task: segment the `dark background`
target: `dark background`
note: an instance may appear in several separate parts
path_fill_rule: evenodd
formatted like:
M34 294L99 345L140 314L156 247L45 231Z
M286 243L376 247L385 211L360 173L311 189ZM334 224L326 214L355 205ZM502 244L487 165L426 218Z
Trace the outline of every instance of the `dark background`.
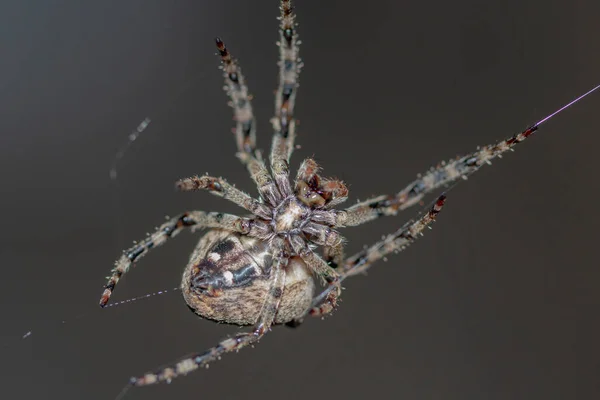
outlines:
M177 178L206 172L223 176L254 195L250 179L234 156L231 111L227 108L212 37L219 34L241 61L250 86L259 123L259 146L268 150L276 75L277 1L157 1L5 1L0 4L0 138L2 232L0 239L2 268L0 385L3 399L113 399L127 379L192 352L203 351L238 329L198 319L175 293L105 310L96 308L106 276L119 253L169 216L188 209L238 211L231 204L205 193L176 193L172 185ZM170 385L133 389L125 399L200 398L334 398L477 399L591 399L600 396L598 225L597 153L600 142L600 92L548 123L514 152L452 190L434 230L405 252L372 269L369 276L348 280L340 309L326 321L310 320L297 330L278 327L254 349L244 350ZM301 122L293 167L314 153L326 172L350 183L352 202L379 193L394 193L433 164L518 132L600 82L600 4L596 1L369 1L297 1L304 67L296 112ZM117 286L114 302L176 286L198 235L185 234L148 256ZM421 212L419 206L399 216L344 231L352 254ZM111 160L130 132L147 116L153 122L123 159L115 186L108 175ZM32 328L35 333L24 342L18 337Z

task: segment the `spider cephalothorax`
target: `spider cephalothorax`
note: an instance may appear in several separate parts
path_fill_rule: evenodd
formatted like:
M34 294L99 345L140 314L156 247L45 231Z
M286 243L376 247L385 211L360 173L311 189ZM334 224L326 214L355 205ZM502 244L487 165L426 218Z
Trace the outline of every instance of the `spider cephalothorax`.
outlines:
M371 246L348 258L344 258L344 238L337 232L340 228L359 225L384 216L394 216L400 211L420 202L425 195L460 178L466 178L492 159L499 156L530 136L544 121L600 87L595 88L544 119L510 138L432 168L395 195L378 196L342 210L333 209L348 198L348 190L340 180L321 178L317 163L310 158L302 162L292 186L289 176L289 162L294 146L296 123L293 116L299 74L302 64L298 56L298 37L290 0L281 0L280 39L279 84L275 99L275 115L271 120L274 131L268 169L256 145L256 126L247 86L238 64L231 57L223 42L217 38L216 43L221 59L227 91L237 124L235 131L238 157L247 168L258 189L259 197L253 198L220 178L205 176L196 176L180 180L176 186L183 191L206 190L235 203L252 214L245 217L221 213L198 211L186 212L166 222L153 234L130 249L117 261L100 300L100 305L105 307L120 277L141 257L187 227L210 229L200 240L185 269L181 286L185 301L200 316L218 321L242 325L254 325L254 329L226 339L207 351L190 356L173 365L131 380L131 384L140 386L171 379L206 365L223 354L257 342L273 324L287 323L295 326L307 315L320 316L331 312L337 304L342 280L366 270L375 262L408 246L432 223L444 204L445 197L438 198L428 212ZM314 297L316 285L315 277L328 287L318 296Z

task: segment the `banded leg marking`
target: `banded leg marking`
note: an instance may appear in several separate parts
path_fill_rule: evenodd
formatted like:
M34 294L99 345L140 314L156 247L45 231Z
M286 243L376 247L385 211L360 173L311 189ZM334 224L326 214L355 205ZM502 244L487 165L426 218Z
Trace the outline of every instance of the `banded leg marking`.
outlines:
M235 130L236 143L238 152L237 156L246 167L257 186L261 197L274 206L281 197L256 147L256 121L252 111L251 98L238 62L232 58L224 43L220 38L216 38L216 43L221 59L227 94L230 99L230 105L234 111L234 118L237 124Z
M502 157L503 153L512 150L514 146L523 141L539 128L532 126L508 139L499 142L495 144L482 147L474 152L447 162L442 162L437 166L419 177L394 196L379 196L360 203L346 209L347 219L343 222L347 226L355 226L375 219L382 216L394 216L400 211L418 203L425 195L441 187L449 184L461 178L466 180L471 175L477 171L485 164L491 164L491 160Z
M245 234L249 234L252 227L252 220L233 215L213 212L191 211L182 214L171 219L162 225L151 235L129 249L117 260L103 292L99 303L101 307L106 306L116 286L123 274L129 271L130 267L142 257L151 249L159 246L163 244L169 239L175 236L185 228L221 228Z
M228 183L222 178L218 178L207 176L195 176L179 180L176 185L178 189L184 191L202 190L207 190L211 193L230 201L260 217L266 219L272 219L272 214L269 208L245 193Z
M336 307L338 298L341 294L341 277L339 273L325 262L324 260L311 250L303 239L298 236L292 236L290 240L295 253L299 255L308 266L330 286L326 290L327 294L321 304L311 308L308 312L310 315L319 316L329 313Z
M363 272L369 268L377 261L394 252L402 251L419 237L423 235L424 229L432 224L435 220L437 215L442 209L445 203L446 198L443 194L437 200L430 210L415 222L407 224L402 228L366 249L348 258L340 270L340 283L347 278ZM327 288L319 295L314 298L312 310L320 308L325 313L330 312L329 307L327 303L333 288ZM310 312L311 315L323 315Z
M280 36L278 44L280 54L279 67L279 84L275 96L275 115L271 121L274 132L270 156L271 168L275 180L284 197L292 194L289 178L289 161L294 147L296 122L293 116L299 75L302 65L298 55L299 51L298 35L296 31L295 15L290 0L282 0L280 6Z
M273 265L272 278L270 289L262 309L261 314L252 331L240 333L232 337L223 340L216 346L202 353L198 353L181 360L173 365L154 372L147 373L140 377L134 377L130 379L130 385L135 386L144 386L162 382L169 382L173 379L179 376L185 375L201 367L208 367L209 363L218 360L223 354L239 350L249 345L257 342L266 334L273 323L279 306L285 285L285 271L284 269L288 262L288 258L278 258Z

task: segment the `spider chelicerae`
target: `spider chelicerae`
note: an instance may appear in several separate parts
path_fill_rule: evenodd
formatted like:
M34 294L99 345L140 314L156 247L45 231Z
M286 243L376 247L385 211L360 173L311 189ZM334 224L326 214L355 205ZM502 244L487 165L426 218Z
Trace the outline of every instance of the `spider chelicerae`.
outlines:
M140 386L171 380L208 364L224 354L257 342L275 324L297 325L307 316L324 316L336 308L341 291L341 282L348 277L365 271L375 262L394 252L402 250L419 237L434 220L444 205L445 196L438 197L428 212L371 246L348 258L344 256L344 238L337 232L340 228L360 225L383 216L392 216L413 205L420 203L425 195L441 187L466 178L492 159L498 157L531 135L545 121L600 87L596 87L542 120L510 138L432 168L396 194L376 197L341 210L333 208L348 199L348 189L342 181L322 177L316 161L308 158L302 162L292 186L289 177L289 162L294 146L296 131L294 105L302 63L299 57L298 36L291 0L280 0L279 83L275 98L275 115L271 121L274 131L269 159L270 171L256 146L256 126L247 86L237 61L233 59L221 39L216 39L227 90L237 123L235 133L238 157L248 170L259 191L259 197L255 199L220 178L208 176L195 176L179 180L177 188L184 191L205 190L231 201L252 214L244 217L214 212L194 211L186 212L166 222L151 235L128 250L117 261L100 300L100 306L106 306L116 285L124 273L152 248L159 246L186 228L197 229L210 228L196 246L185 269L181 286L184 298L189 307L202 317L226 323L255 326L252 330L225 339L209 350L188 357L168 367L131 379L130 385ZM326 287L317 297L315 278ZM323 254L315 252L320 245Z

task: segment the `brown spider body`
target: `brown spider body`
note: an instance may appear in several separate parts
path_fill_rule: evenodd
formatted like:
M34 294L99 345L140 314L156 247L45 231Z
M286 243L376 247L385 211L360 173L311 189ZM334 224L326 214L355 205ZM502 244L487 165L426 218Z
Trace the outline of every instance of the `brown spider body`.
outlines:
M192 355L171 366L131 379L131 385L141 386L171 379L207 365L224 354L256 343L274 324L285 323L295 326L307 315L322 316L334 310L341 294L341 283L345 278L361 273L386 256L403 250L417 239L434 220L444 204L445 196L439 197L428 211L378 242L347 258L344 254L344 238L338 233L341 228L359 225L386 216L396 216L398 212L421 202L424 196L441 187L466 178L526 139L537 130L540 124L600 87L595 88L544 119L508 139L440 164L421 175L395 194L378 196L340 210L333 208L347 199L348 189L342 181L320 177L318 164L311 158L303 161L294 180L289 180L289 161L294 148L296 129L294 110L299 75L302 64L298 56L299 44L294 14L289 0L281 0L279 47L279 84L275 97L275 115L271 121L274 132L269 159L269 169L256 145L256 124L251 105L251 99L241 69L219 38L216 42L221 61L226 88L237 125L234 130L238 157L247 169L258 190L258 197L254 198L231 185L223 179L209 176L195 176L178 181L177 186L182 191L206 190L236 204L252 214L246 217L213 212L189 211L167 221L151 235L128 250L117 261L100 300L100 305L105 306L121 277L143 256L187 228L208 230L193 252L184 273L181 285L185 302L200 316L217 321L241 325L254 325L252 331L239 333L222 341L205 352ZM316 283L314 277L328 287L314 298Z
M268 292L272 269L272 258L267 244L263 241L227 231L214 229L208 232L202 237L193 252L183 275L181 286L184 298L189 307L202 317L220 322L241 325L251 325L256 323ZM311 271L299 257L292 257L285 269L285 284L281 297L281 302L275 316L274 323L280 324L289 322L306 314L311 305L315 292L315 284Z

